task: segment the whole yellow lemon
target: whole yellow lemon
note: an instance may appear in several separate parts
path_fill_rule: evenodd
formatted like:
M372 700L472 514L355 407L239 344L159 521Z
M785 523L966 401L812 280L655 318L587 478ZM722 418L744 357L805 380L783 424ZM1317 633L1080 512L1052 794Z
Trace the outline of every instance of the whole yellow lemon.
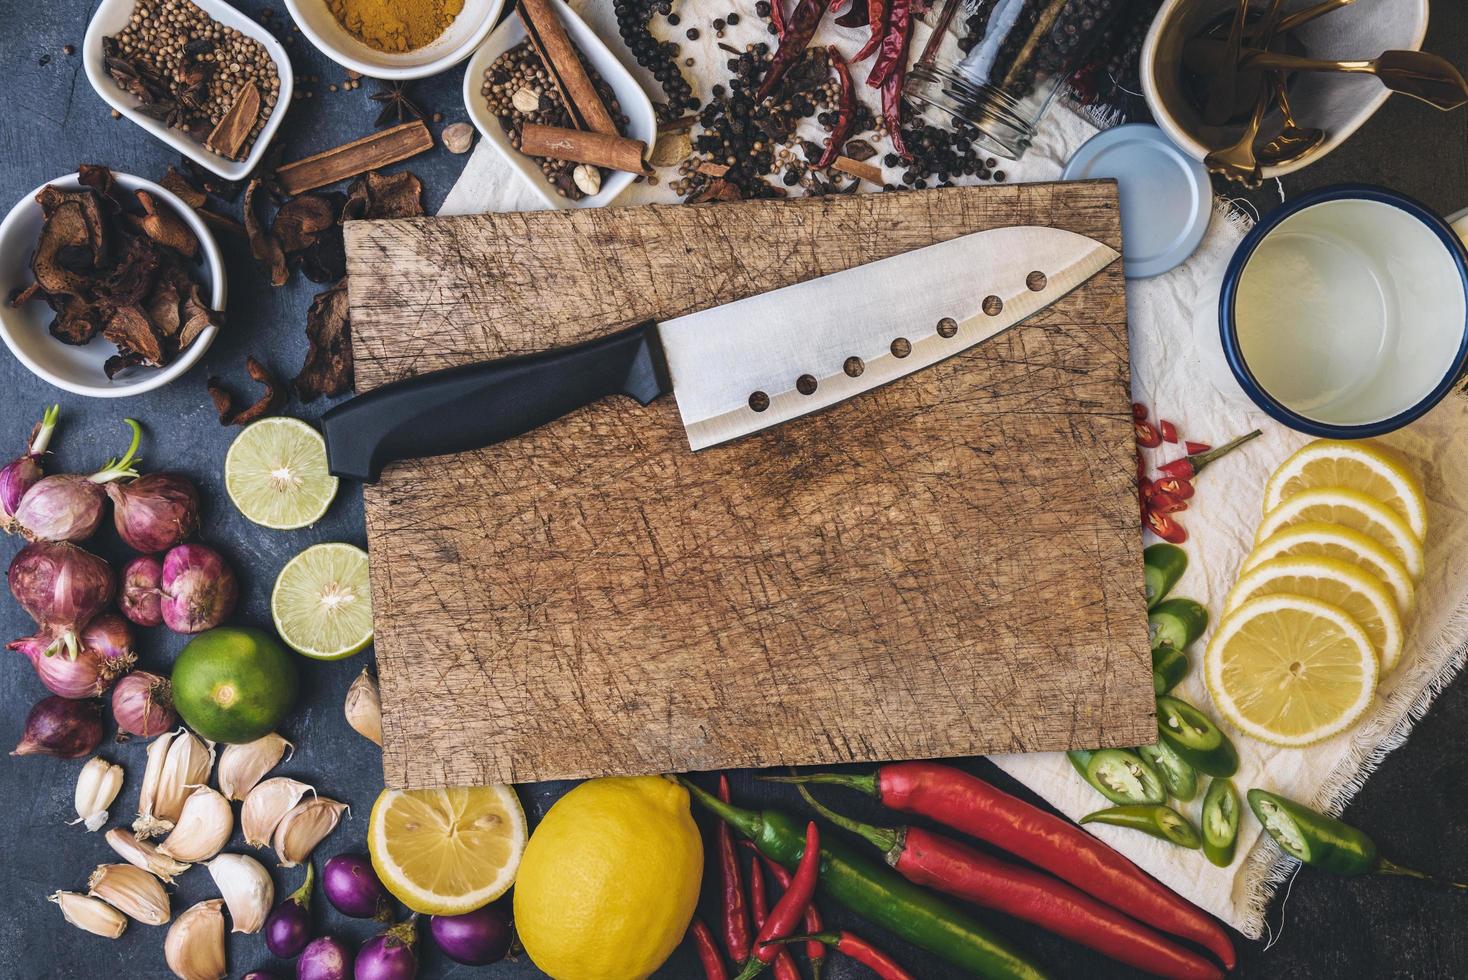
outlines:
M577 786L553 805L531 836L523 854L514 891L514 917L519 938L536 966L557 980L639 980L652 974L671 954L688 928L700 890L703 867L702 841L689 809L689 793L675 782L656 776L595 778Z

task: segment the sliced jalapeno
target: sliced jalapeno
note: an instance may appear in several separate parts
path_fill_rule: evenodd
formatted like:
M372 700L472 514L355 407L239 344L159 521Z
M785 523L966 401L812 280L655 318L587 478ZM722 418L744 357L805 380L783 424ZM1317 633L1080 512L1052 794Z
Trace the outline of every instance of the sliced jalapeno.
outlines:
M1169 645L1183 651L1201 636L1208 624L1208 614L1205 608L1195 601L1187 598L1170 598L1158 603L1149 611L1149 630L1151 646L1155 648L1162 645Z
M1151 650L1154 685L1154 694L1159 695L1168 693L1188 675L1191 666L1188 656L1178 648L1165 644Z
M1096 753L1091 750L1071 750L1066 752L1066 756L1071 763L1073 767L1083 778L1087 778L1087 767L1091 758Z
M1191 801L1197 793L1198 779L1196 770L1176 753L1167 742L1160 741L1155 745L1137 747L1137 752L1159 775L1169 796L1181 802Z
M1159 733L1175 752L1197 770L1211 776L1226 778L1236 774L1239 764L1239 756L1231 740L1207 715L1191 705L1169 695L1157 696L1157 714Z
M1146 548L1143 553L1145 594L1148 610L1164 599L1184 574L1188 564L1187 554L1182 548L1166 543L1157 543Z
M1210 862L1220 867L1227 867L1233 862L1240 821L1241 802L1233 783L1228 779L1213 778L1204 797L1200 822L1203 839L1203 852Z
M1125 749L1104 749L1092 753L1086 765L1085 779L1100 793L1113 803L1126 804L1163 803L1166 799L1166 792L1162 779L1154 769L1136 753Z
M1087 814L1078 822L1082 825L1093 822L1134 829L1185 848L1196 849L1202 846L1202 839L1197 830L1181 813L1164 804L1120 806Z

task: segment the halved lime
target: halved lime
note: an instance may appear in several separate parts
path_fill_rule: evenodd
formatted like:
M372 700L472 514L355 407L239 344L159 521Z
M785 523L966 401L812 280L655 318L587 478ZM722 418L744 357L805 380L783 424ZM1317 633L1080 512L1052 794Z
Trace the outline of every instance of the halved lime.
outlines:
M367 553L354 545L342 543L323 543L308 548L297 555L281 570L272 592L271 605L275 628L286 644L305 656L322 660L341 659L359 652L372 642L373 630Z
M248 520L273 529L289 530L308 526L323 516L337 492L338 479L329 473L324 438L314 427L298 419L277 416L259 420L242 430L228 449L224 469L226 489L233 503Z

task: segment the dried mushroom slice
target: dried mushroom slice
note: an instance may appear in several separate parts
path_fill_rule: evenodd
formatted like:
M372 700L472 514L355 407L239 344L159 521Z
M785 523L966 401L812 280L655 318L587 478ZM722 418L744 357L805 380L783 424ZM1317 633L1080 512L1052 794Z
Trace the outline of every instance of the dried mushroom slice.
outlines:
M321 395L334 396L350 391L353 381L353 364L346 282L345 278L327 290L317 295L309 308L307 318L308 354L302 370L293 381L298 395L304 401L310 401Z
M251 378L265 387L265 391L257 401L241 410L235 411L233 397L216 376L207 380L207 389L222 425L247 425L267 415L277 413L286 401L286 392L262 364L252 356L247 356L246 367Z
M315 244L321 234L337 224L340 211L340 200L333 195L317 194L305 194L286 202L276 213L271 231L287 255L306 250Z
M75 295L88 295L92 274L105 256L106 240L96 199L90 192L62 192L48 186L38 196L44 217L38 244L31 263L32 274L46 292Z
M130 221L148 237L159 244L172 249L191 259L196 257L200 247L198 239L184 221L170 209L161 206L156 197L148 191L139 189L135 194L145 213L142 217L129 215Z
M190 283L190 289L184 295L181 307L182 323L177 339L177 347L180 352L188 348L208 326L222 326L222 315L213 309L204 301L201 288L197 283Z
M118 307L139 305L145 302L157 283L161 266L159 251L146 236L131 236L127 241L117 265L96 287L98 294L104 297L112 305Z
M244 193L243 216L252 255L265 269L273 286L285 285L289 275L284 252L280 242L260 218L255 198L264 185L259 178L250 181Z
M141 355L144 363L155 366L164 363L164 354L160 337L151 321L142 310L134 306L126 306L114 311L103 330L103 337L116 345L121 353Z
M70 297L49 326L49 331L53 337L64 343L72 345L84 345L102 331L104 317L96 307L79 297Z
M347 201L343 208L342 220L403 218L424 215L421 181L408 170L387 176L374 171L359 176L349 187Z

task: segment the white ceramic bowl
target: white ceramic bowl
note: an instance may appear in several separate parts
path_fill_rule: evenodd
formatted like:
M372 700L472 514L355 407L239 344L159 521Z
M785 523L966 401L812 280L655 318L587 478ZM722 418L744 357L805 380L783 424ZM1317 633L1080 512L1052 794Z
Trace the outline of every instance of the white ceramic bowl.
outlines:
M103 370L104 361L116 352L116 347L99 336L86 345L67 345L51 336L48 328L55 314L38 298L17 309L0 301L0 337L13 355L35 375L64 390L84 396L107 398L132 396L156 389L187 372L203 355L218 334L218 327L208 326L180 356L163 368L137 368L124 372L109 382ZM32 281L29 262L38 242L42 221L41 208L34 198L46 185L41 185L19 201L0 224L0 299ZM200 269L210 304L215 310L224 311L226 300L226 279L222 257L213 235L195 212L169 191L150 181L113 171L118 185L126 191L146 190L170 207L188 226L200 243L203 260ZM47 183L67 190L81 187L76 173Z
M301 31L317 49L338 64L372 78L398 80L415 79L442 73L467 58L484 39L500 16L505 0L464 0L462 9L444 33L432 42L414 51L399 53L381 52L356 38L339 23L324 0L285 0L287 9Z
M102 38L119 33L127 23L135 6L134 0L102 0L90 21L83 43L84 68L91 85L103 100L127 118L196 162L228 180L239 180L251 173L262 158L291 103L293 88L293 74L288 55L280 43L261 26L220 0L192 0L195 4L216 21L236 29L261 43L275 63L280 83L276 104L248 155L243 160L233 161L214 153L193 138L139 111L139 100L117 86L103 65Z
M1151 26L1141 54L1141 79L1149 110L1170 139L1196 160L1204 160L1211 147L1233 143L1241 132L1241 127L1209 127L1201 121L1181 85L1181 47L1204 26L1236 6L1236 0L1165 0ZM1329 60L1372 59L1385 50L1420 49L1428 26L1428 0L1360 0L1352 5L1331 12L1299 28L1295 33L1312 57ZM1346 141L1392 94L1376 79L1366 75L1331 73L1297 73L1290 88L1290 103L1299 124L1324 128L1327 137L1314 152L1282 165L1262 168L1265 179L1286 175L1319 160ZM1312 5L1315 0L1285 0L1282 9L1287 13ZM1279 115L1273 110L1263 126L1267 134Z

